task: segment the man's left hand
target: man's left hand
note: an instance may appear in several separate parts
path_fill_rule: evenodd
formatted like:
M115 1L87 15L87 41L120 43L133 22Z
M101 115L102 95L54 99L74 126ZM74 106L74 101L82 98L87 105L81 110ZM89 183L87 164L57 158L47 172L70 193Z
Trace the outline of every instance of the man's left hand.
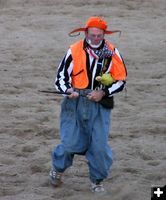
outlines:
M87 97L88 99L92 101L99 102L103 97L104 95L105 97L105 92L102 90L94 90L88 94Z

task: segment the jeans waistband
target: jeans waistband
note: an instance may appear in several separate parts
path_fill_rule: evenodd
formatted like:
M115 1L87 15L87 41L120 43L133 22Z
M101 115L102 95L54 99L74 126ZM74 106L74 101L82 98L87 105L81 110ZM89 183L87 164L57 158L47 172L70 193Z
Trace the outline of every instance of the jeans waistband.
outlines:
M73 90L77 92L81 95L79 96L85 96L91 92L93 90L89 89L75 89Z

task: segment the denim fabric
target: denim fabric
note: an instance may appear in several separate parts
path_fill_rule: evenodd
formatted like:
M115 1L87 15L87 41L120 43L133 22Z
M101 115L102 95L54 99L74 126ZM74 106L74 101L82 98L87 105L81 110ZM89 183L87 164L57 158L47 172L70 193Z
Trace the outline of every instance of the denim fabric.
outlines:
M53 150L52 155L52 160L53 168L60 172L64 172L66 168L72 165L74 154L85 154L88 161L89 171L89 175L92 182L94 182L97 180L102 180L108 176L109 171L112 164L112 153L111 148L108 143L108 138L110 122L110 114L111 110L103 107L98 103L90 101L82 95L78 98L73 100L66 97L63 102L61 107L61 111L60 120L61 118L60 128L61 144L57 145Z

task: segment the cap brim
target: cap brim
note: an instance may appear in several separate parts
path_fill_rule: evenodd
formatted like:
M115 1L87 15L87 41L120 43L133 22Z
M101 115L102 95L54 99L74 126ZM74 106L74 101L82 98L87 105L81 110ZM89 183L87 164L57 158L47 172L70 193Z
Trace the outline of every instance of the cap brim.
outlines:
M107 30L106 29L105 34L111 34L119 32L121 35L121 31L120 30L116 30L112 31Z
M78 28L76 29L75 29L69 33L69 34L71 37L73 33L80 32L85 32L87 28ZM121 31L120 30L116 30L112 31L107 30L103 32L106 34L111 34L119 32L121 35Z
M69 33L69 34L71 37L73 33L80 32L85 32L86 28L78 28L76 29L75 29Z

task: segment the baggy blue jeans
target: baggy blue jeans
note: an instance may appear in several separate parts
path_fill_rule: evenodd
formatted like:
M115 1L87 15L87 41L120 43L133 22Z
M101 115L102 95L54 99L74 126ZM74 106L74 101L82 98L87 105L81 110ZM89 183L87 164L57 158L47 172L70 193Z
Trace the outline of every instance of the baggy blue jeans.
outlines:
M76 99L70 99L66 97L64 99L61 106L60 125L60 129L61 143L54 148L52 152L52 164L54 169L60 172L64 172L66 168L70 167L74 158L74 154L81 154L85 155L88 161L89 171L89 176L91 181L94 182L105 179L108 175L110 168L112 164L112 152L111 148L108 143L108 138L110 122L110 118L111 110L104 107L98 103L89 100L85 97L80 96Z

